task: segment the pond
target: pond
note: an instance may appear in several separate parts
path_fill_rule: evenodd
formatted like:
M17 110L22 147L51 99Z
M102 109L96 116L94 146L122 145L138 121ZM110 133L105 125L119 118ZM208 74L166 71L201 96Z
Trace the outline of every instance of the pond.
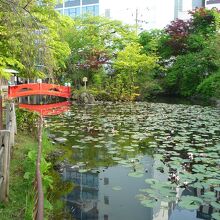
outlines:
M139 102L137 103L101 103L89 106L80 106L73 104L70 111L58 116L53 116L46 119L47 128L53 141L59 142L68 153L68 157L63 158L63 165L60 172L63 182L73 182L72 191L61 198L65 203L64 212L70 213L71 219L84 220L171 220L220 219L220 174L219 170L220 164L220 110L210 106Z

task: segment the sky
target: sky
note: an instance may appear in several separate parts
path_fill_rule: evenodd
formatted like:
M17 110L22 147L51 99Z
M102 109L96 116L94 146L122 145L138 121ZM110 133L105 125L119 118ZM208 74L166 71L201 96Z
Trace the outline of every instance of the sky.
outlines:
M174 0L109 0L101 0L100 2L101 12L102 10L104 13L104 9L110 9L111 11L111 16L112 18L124 21L126 23L135 24L136 17L137 17L139 25L141 25L145 28L149 29L153 27L159 28L163 28L165 26L172 20L173 20L174 6ZM147 24L144 22L148 22Z

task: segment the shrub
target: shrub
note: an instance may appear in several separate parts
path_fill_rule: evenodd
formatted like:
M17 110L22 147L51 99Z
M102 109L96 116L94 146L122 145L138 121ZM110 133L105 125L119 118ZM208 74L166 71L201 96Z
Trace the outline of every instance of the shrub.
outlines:
M212 75L211 75L202 82L197 88L197 90L198 92L206 97L213 97L220 98L220 69L218 72Z

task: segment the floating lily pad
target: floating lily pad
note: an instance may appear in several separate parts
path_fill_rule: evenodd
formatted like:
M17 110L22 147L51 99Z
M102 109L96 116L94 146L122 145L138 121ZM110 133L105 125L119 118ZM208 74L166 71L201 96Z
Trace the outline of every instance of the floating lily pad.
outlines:
M63 143L67 141L67 138L59 137L57 138L54 139L54 140L60 143Z
M128 176L138 178L140 178L144 176L144 174L140 172L132 172L128 174Z
M79 169L78 172L81 173L85 173L89 171L89 169Z
M218 212L212 214L212 218L215 220L220 220L220 213Z
M158 203L157 200L153 199L144 199L146 200L142 200L141 203L143 206L151 208L155 207Z
M119 191L122 190L122 187L120 186L116 186L114 187L111 188L115 191Z
M192 196L182 196L180 202L179 201L178 206L184 209L194 210L199 208L200 206L203 202L204 201L200 198Z

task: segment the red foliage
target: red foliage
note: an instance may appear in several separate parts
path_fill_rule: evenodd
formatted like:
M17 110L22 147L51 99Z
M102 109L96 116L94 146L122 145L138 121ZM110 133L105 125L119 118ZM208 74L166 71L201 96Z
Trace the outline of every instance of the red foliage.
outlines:
M186 46L185 42L189 34L190 29L191 25L191 20L187 21L184 21L180 19L176 19L176 20L171 22L171 24L166 27L165 30L167 34L168 34L170 38L167 43L173 50L174 54L174 55L178 55L178 54L183 52L186 48Z
M101 67L101 65L106 64L109 60L110 59L106 52L100 51L95 49L88 53L83 53L83 55L84 61L78 64L77 65L78 68L83 69L97 69Z

